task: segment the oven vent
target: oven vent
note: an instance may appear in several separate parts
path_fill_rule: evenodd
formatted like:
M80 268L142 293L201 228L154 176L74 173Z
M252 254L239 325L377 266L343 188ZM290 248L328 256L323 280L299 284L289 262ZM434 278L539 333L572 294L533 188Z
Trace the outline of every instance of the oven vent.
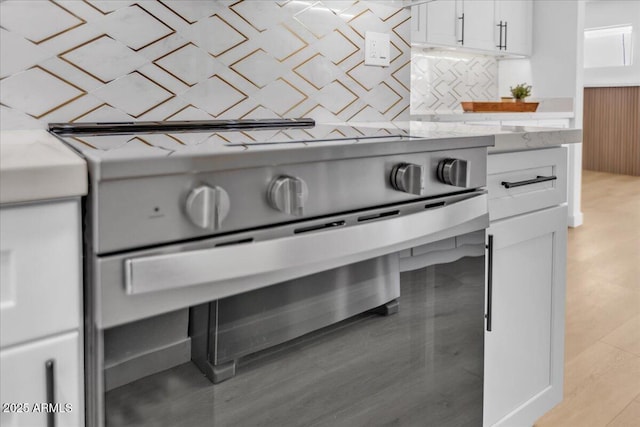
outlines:
M425 209L433 209L439 207L445 206L446 202L442 201L442 202L433 203L425 205L424 208Z
M294 234L297 234L309 232L323 230L343 226L347 223L344 221L335 221L329 223L312 226L296 229L294 230Z
M215 244L215 247L219 247L235 245L238 244L249 243L253 242L254 239L252 238L247 238L243 239Z
M392 210L394 211L389 211L381 213L368 215L364 216L358 218L357 221L360 222L375 220L384 218L397 215L401 212L398 210Z

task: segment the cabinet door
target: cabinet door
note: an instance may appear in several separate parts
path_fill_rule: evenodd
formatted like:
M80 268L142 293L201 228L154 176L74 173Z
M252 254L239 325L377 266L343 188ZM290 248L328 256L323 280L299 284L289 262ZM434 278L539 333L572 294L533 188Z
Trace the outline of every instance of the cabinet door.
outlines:
M498 44L507 45L503 52L515 54L527 55L531 55L532 37L532 0L504 0L496 2L496 25L501 22L507 26L503 27L502 42Z
M427 9L427 4L422 4L415 6L411 7L411 43L426 43L427 30L426 29Z
M3 347L44 337L48 335L78 328L81 316L81 264L80 210L78 200L58 201L60 202L3 207L0 211L0 228L2 232L0 243L0 346Z
M466 0L463 2L464 22L464 27L463 46L467 48L479 49L489 51L493 51L497 50L497 41L495 37L494 24L495 15L494 12L494 0Z
M56 426L82 426L84 422L84 411L81 403L82 389L82 376L78 332L70 333L6 349L0 352L0 372L2 380L0 384L0 399L3 405L3 410L0 414L0 423L3 427L34 426L47 426L47 414L41 411L48 408L40 405L47 402L47 361L53 361L49 374L53 389L53 409ZM10 411L4 412L5 404L14 404L6 409Z
M423 5L426 12L426 43L433 44L451 46L459 46L459 33L462 23L458 18L461 16L460 1L442 0L437 0Z
M484 426L530 426L542 415L562 400L564 337L565 277L567 214L566 205L492 222L487 234L493 237L492 257L493 261L491 311L491 331L485 331Z

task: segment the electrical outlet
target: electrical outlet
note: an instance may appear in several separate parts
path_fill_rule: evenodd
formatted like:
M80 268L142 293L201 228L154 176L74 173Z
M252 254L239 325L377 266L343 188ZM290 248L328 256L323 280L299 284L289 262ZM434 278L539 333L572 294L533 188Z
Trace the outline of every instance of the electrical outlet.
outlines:
M379 33L366 31L365 34L365 65L380 66L390 66L390 35L387 33Z

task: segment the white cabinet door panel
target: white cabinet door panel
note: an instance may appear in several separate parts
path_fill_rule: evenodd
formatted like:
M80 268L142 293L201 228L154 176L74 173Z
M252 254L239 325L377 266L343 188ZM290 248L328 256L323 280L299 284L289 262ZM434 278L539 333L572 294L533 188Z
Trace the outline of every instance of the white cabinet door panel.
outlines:
M84 425L84 413L80 398L82 393L82 371L80 367L80 354L78 332L73 332L6 349L0 352L0 372L2 380L0 384L0 399L3 404L19 404L12 407L13 411L0 413L0 424L4 427L21 427L46 426L46 413L33 411L42 408L38 405L47 402L46 391L46 374L45 363L49 360L53 360L54 395L53 403L59 405L55 409L55 425L69 427ZM23 413L15 412L16 408L22 409Z
M531 55L532 47L532 17L533 13L532 0L501 0L496 2L496 25L501 21L507 26L503 27L502 44L507 46L503 52L514 54L527 55Z
M566 205L492 222L487 234L493 236L492 308L491 312L492 330L485 333L485 389L484 426L530 426L542 415L562 399L564 339L565 272L566 252Z
M426 10L426 43L433 44L451 46L458 46L460 37L459 34L462 23L459 18L461 14L460 2L452 0L435 0L437 1L425 4Z
M427 14L426 10L427 6L426 4L421 4L416 6L411 7L411 43L426 43L426 24Z
M79 223L80 209L77 200L51 203L2 207L0 211L0 228L2 232L0 247L1 278L0 301L0 346L4 347L53 334L78 328L80 318L81 256Z
M494 0L465 0L463 5L464 17L464 28L463 47L468 48L479 49L489 51L497 51L497 40L495 39L494 22L495 17L494 10Z

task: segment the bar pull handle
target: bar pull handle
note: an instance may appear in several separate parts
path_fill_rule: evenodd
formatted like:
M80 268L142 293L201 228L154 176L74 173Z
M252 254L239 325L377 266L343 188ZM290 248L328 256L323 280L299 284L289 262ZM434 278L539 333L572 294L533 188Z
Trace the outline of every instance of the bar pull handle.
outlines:
M46 402L50 405L46 414L46 427L55 427L55 412L51 409L55 403L55 359L50 359L45 362L46 393Z
M490 332L492 329L492 298L493 276L493 235L488 235L488 243L486 247L488 251L487 260L488 261L487 266L487 312L485 316L486 318L486 330Z
M526 180L516 182L512 182L502 181L501 183L506 189L517 187L534 184L544 182L556 180L558 178L555 176L538 176L534 179Z
M459 18L458 16L459 21L460 19L462 23L461 32L461 39L457 41L463 45L464 47L464 39L465 21L465 15L463 12Z
M508 35L507 21L505 21L504 24L504 50L507 50L507 33Z
M499 50L502 50L503 46L502 47L503 29L503 21L499 21L501 22L497 25L499 28L499 45L495 46L499 48Z

